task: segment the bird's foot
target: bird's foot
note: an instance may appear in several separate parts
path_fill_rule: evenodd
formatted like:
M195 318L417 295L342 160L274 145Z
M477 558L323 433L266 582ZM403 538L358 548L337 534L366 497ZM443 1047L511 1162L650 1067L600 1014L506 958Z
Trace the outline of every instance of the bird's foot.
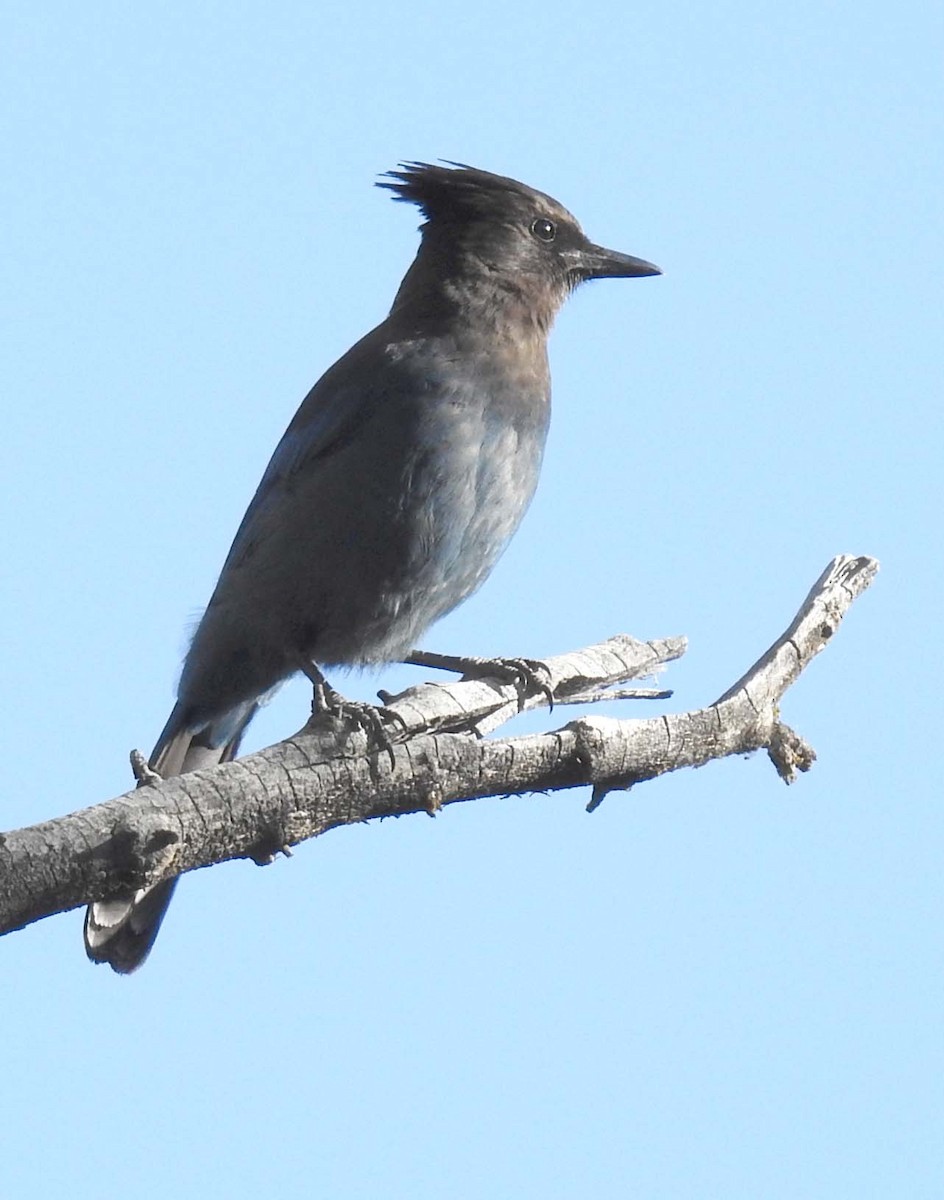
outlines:
M312 717L328 716L349 724L365 733L369 746L385 751L390 758L391 768L396 764L390 726L396 724L402 731L406 727L402 717L393 710L346 698L333 688L315 664L307 663L301 668L313 684Z
M503 657L489 658L443 655L415 650L403 661L411 665L454 671L466 678L483 680L496 679L504 683L513 683L518 693L518 707L521 712L529 695L541 694L546 698L549 710L553 710L554 702L553 690L550 685L550 670L544 661L520 657Z

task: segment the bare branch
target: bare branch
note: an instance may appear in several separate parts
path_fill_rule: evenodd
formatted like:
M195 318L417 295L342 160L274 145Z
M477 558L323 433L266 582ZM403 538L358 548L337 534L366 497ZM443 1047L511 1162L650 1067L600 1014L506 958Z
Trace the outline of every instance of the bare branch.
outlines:
M779 699L804 668L831 640L851 603L873 580L879 564L871 558L843 556L834 559L814 586L790 627L738 682L708 708L646 719L580 718L552 732L499 740L481 737L520 711L515 684L476 680L421 685L383 701L396 715L393 757L368 747L365 735L332 718L320 718L286 741L232 763L159 782L136 758L139 786L120 797L60 818L0 836L0 933L90 901L121 894L172 875L242 856L264 864L296 844L341 825L414 812L434 813L447 804L480 798L592 785L591 811L608 793L683 767L698 766L716 758L766 749L780 776L789 783L816 759L813 750L779 719ZM622 635L587 649L545 660L555 705L623 697L627 681L650 675L685 651L684 638L643 643ZM548 703L542 691L525 697L525 709Z

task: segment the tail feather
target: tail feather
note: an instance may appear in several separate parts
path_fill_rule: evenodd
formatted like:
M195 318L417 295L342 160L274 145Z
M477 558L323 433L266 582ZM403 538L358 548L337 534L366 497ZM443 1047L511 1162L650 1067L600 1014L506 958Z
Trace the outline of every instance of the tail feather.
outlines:
M119 899L95 902L87 908L84 933L87 954L92 961L109 963L116 972L126 974L133 972L145 961L153 945L179 879L172 878L145 889L138 890L130 900Z
M94 902L87 909L84 930L86 953L94 962L106 962L118 973L129 974L141 966L151 951L179 878L172 878L136 891L132 896ZM208 767L232 760L237 754L241 739L259 704L254 702L243 705L224 719L196 732L181 726L182 714L178 703L160 738L150 759L150 766L164 778ZM214 733L222 739L213 746Z

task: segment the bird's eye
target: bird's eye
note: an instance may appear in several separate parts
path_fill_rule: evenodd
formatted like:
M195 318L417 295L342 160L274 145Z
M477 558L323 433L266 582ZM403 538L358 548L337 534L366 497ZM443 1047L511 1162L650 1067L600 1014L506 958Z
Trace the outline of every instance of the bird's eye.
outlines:
M530 231L537 238L543 242L547 243L551 242L555 239L557 232L557 228L554 222L546 218L537 218L530 224Z

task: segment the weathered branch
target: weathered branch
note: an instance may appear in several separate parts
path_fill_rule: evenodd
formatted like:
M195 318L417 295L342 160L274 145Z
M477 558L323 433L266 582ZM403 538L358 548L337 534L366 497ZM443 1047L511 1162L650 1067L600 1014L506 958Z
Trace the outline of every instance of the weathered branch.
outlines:
M145 775L136 790L82 811L0 836L0 934L94 899L115 895L172 875L242 856L264 864L293 845L338 826L386 816L436 811L454 801L592 785L591 811L608 793L683 767L699 766L713 759L765 748L781 777L788 783L813 764L815 752L779 719L779 700L792 682L835 633L846 610L873 579L879 564L868 557L840 556L827 566L787 631L736 684L708 708L641 720L584 716L552 732L499 740L482 737L520 711L548 703L543 691L520 697L514 684L466 680L445 684L425 684L383 701L395 714L393 755L367 746L366 736L350 723L323 718L281 743L230 764L157 782ZM644 643L622 635L587 649L546 660L555 705L663 693L619 687L628 681L650 675L685 651L684 638Z

